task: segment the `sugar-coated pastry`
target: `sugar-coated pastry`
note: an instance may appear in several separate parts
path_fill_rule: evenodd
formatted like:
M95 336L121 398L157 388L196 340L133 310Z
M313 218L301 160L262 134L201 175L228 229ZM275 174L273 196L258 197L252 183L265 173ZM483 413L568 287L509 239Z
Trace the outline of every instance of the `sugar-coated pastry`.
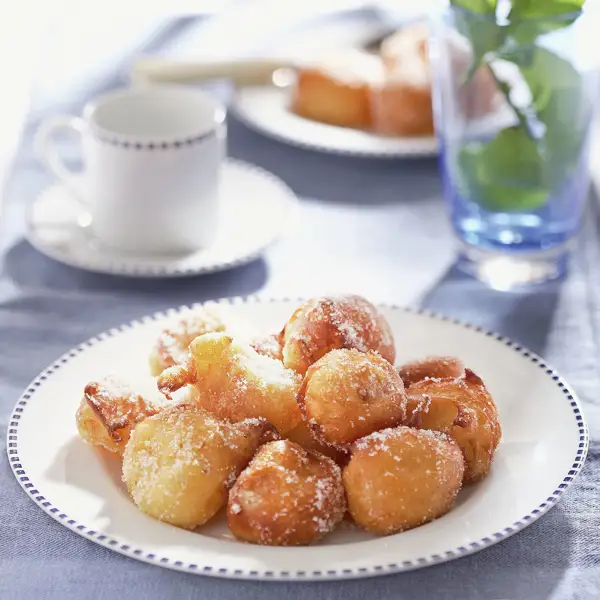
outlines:
M283 437L300 424L302 419L296 398L302 380L298 374L284 366L282 362L256 352L249 344L238 342L225 333L208 333L197 338L189 345L194 367L192 374L182 367L175 367L164 372L158 379L159 390L168 395L183 385L193 383L198 391L198 405L220 418L234 422L255 417L265 418L274 425Z
M381 44L379 52L385 68L387 72L394 72L398 67L400 63L418 58L423 64L428 65L428 52L429 24L425 21L419 21L406 26L399 29L384 39Z
M174 393L178 392L185 387L193 387L196 391L196 399L200 393L195 385L196 381L195 364L190 354L187 365L174 365L164 370L156 379L158 390L166 397L171 399Z
M143 512L157 519L182 528L192 529L206 523L226 503L228 490L241 470L246 466L260 444L277 438L277 433L265 419L254 419L235 424L224 422L197 407L181 404L172 407L139 423L133 431L125 450L123 461L123 479L134 502Z
M80 404L76 413L76 421L79 434L84 440L93 445L102 447L112 452L119 454L123 453L131 431L138 422L159 411L157 403L135 392L128 384L113 376L109 376L101 380L87 384Z
M387 76L384 82L372 90L372 100L373 128L375 132L386 136L409 137L429 137L434 135L434 121L432 107L432 95L430 83L422 74L419 78L407 69ZM419 73L415 64L415 73Z
M393 364L395 357L395 350L393 336L389 325L381 313L370 302L358 295L342 295L338 296L325 296L309 300L297 309L286 324L283 335L283 361L286 367L304 375L310 365L317 361L331 350L343 348L354 348L362 352L372 350L377 352L385 359Z
M159 335L149 363L157 377L141 377L131 386L113 375L87 384L75 417L79 434L86 442L113 453L132 502L149 517L192 531L225 511L230 531L239 541L268 546L300 546L314 544L343 524L362 528L375 535L389 535L417 527L449 512L462 486L483 479L489 472L502 434L496 404L482 380L454 356L431 356L397 366L393 333L384 313L360 295L327 295L310 299L296 309L282 328L261 329L240 319L230 307L212 303L181 314ZM404 44L421 53L418 27L395 47L390 41L382 50L389 74L397 68L398 58L392 66L390 56Z
M334 125L361 129L371 127L370 86L382 77L382 64L379 57L355 50L351 50L343 53L333 55L320 62L303 66L297 69L297 80L292 96L291 109L298 115L309 119Z
M488 68L484 66L479 67L468 82L465 81L472 64L472 51L469 44L461 35L454 31L445 30L446 38L441 43L440 51L445 53L451 75L454 81L463 82L457 93L457 108L467 118L476 118L484 116L497 109L501 97L494 79ZM380 53L386 69L391 89L398 80L420 82L420 88L424 90L428 85L431 89L431 70L429 58L429 29L426 22L418 22L399 30L387 38L381 45ZM409 109L418 109L416 102L410 104ZM399 103L397 112L401 112L403 105Z
M269 442L259 449L249 465L241 474L230 491L227 512L229 528L238 539L257 544L286 546L310 544L332 531L343 519L346 509L346 503L340 469L332 460L320 454L307 450L288 440Z
M377 132L390 135L434 135L434 125L432 102L432 72L429 59L429 30L426 23L420 22L402 28L382 42L380 53L387 72L383 82L373 87L372 104L373 127ZM456 96L456 109L469 119L479 118L488 115L498 108L500 99L496 83L488 68L480 66L467 83L466 78L472 62L472 52L465 40L453 33L442 45L441 52L445 52L449 70L454 81L462 82Z
M465 373L465 367L461 360L455 357L447 356L431 356L424 359L410 362L403 365L398 368L399 373L406 387L425 379L430 378L436 379L441 378L456 378L463 377Z
M287 433L285 437L289 440L296 443L304 448L324 455L330 458L340 465L346 464L348 459L348 454L347 449L340 449L328 444L326 444L319 440L316 435L312 432L309 424L303 420L299 425Z
M234 313L230 306L219 304L205 304L180 315L159 334L149 359L151 373L155 376L159 375L166 369L176 365L187 365L189 360L189 344L200 335L211 332L226 332L244 339L248 338L254 333L251 325Z
M464 459L457 443L443 433L419 430L402 426L377 432L359 440L352 445L352 457L342 473L350 514L356 524L375 534L388 535L416 527L443 515L450 510L461 487L464 469Z
M495 452L501 438L501 428L495 403L483 382L476 374L467 369L463 377L447 379L425 379L408 387L408 410L411 423L420 428L444 432L456 440L464 454L465 462L464 483L475 482L485 477L490 470Z
M375 431L401 424L406 420L406 394L402 380L393 365L375 352L362 352L352 349L332 350L308 369L297 399L304 417L317 440L343 451L350 443Z
M271 334L254 338L250 343L253 349L258 353L282 362L283 358L282 352L283 350L283 334L281 332L277 334Z
M428 29L426 24L419 23L401 29L383 42L380 51L386 70L386 75L381 84L373 88L372 99L373 128L379 133L398 136L433 135L434 127L432 104L432 82L431 71L428 55Z

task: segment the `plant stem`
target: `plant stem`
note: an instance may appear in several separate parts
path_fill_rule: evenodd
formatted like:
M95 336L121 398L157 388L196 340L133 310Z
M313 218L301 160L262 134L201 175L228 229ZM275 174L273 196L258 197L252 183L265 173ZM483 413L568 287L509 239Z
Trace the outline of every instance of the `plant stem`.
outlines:
M519 122L520 126L524 128L528 135L533 139L535 138L526 115L512 100L510 96L511 90L507 83L499 78L495 72L492 66L489 62L485 62L486 67L496 83L497 87L502 93L506 101L513 111Z

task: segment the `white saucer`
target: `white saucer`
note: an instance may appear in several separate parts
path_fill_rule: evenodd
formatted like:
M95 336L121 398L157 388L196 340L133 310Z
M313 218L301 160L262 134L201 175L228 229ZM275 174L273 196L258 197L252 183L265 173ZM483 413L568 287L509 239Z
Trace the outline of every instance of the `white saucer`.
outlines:
M418 158L438 155L438 146L435 136L417 137L388 137L367 132L320 123L300 117L289 110L289 89L276 87L277 86L252 86L239 89L236 94L232 108L236 116L248 126L263 134L288 144L318 151L338 154L377 158Z
M286 184L264 169L238 161L228 160L224 167L221 195L221 212L218 239L212 246L188 255L164 256L139 256L106 247L95 238L90 229L79 227L80 208L68 190L60 184L46 188L32 204L28 215L27 240L40 252L64 264L94 272L135 277L177 277L204 274L224 270L244 264L258 257L269 245L282 236L291 222L298 205L296 196Z

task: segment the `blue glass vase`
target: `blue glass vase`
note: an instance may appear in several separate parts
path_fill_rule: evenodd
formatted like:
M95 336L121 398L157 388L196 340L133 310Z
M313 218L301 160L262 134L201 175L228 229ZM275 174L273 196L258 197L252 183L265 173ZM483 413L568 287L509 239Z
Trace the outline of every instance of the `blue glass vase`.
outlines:
M494 288L505 289L534 284L561 277L567 268L570 245L580 226L589 184L589 156L591 123L599 87L598 71L579 59L582 46L580 36L585 29L585 14L573 13L538 19L512 18L505 14L481 15L455 7L449 7L433 20L430 49L434 83L434 113L440 148L440 163L445 197L452 225L460 243L459 265Z

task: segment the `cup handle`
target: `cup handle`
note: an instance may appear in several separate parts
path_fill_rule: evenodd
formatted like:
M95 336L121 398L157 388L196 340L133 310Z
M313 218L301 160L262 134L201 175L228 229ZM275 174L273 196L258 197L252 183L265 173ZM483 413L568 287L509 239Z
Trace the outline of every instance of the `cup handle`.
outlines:
M88 213L90 208L89 204L83 195L82 182L82 176L67 167L60 156L56 145L53 139L54 134L60 131L76 132L80 137L86 131L86 125L82 118L77 117L57 116L46 121L40 126L35 135L34 144L36 155L55 176L71 191L75 198Z

